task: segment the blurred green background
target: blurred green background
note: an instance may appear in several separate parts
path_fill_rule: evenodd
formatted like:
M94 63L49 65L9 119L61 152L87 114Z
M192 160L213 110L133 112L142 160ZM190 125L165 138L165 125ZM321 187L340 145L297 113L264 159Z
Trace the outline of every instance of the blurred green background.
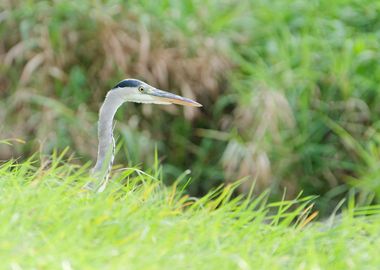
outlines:
M25 158L38 151L48 154L55 149L62 150L69 145L79 164L95 159L97 111L107 91L123 78L136 77L160 88L195 99L205 105L201 110L170 106L127 104L117 112L116 134L120 149L115 161L123 166L141 165L144 169L152 166L156 146L164 171L164 179L169 184L188 168L193 182L187 187L190 194L199 195L219 184L247 178L238 191L247 193L254 180L256 193L270 188L275 199L285 193L290 198L301 192L320 195L317 205L322 212L327 212L352 189L356 193L359 204L380 201L380 2L371 0L282 0L266 1L262 0L114 1L22 1L2 0L0 6L0 140L16 138L26 141L9 146L0 143L0 159Z

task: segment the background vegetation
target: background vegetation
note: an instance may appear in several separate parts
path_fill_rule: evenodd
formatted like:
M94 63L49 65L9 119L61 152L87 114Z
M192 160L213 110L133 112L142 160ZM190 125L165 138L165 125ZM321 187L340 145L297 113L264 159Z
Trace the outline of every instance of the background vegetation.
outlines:
M107 90L120 80L127 77L137 77L157 86L196 99L205 106L200 110L129 104L118 111L116 131L121 147L116 163L131 166L151 167L154 161L154 150L157 145L166 182L173 182L185 169L191 169L192 182L186 189L193 195L205 194L213 186L247 177L238 191L247 193L256 178L256 193L270 187L272 196L278 199L286 187L288 198L293 198L302 190L307 194L318 194L317 206L323 211L330 212L332 207L354 187L360 205L378 201L380 197L380 93L378 87L380 80L380 2L368 0L348 0L334 1L320 0L270 1L260 0L118 1L18 1L4 0L0 4L0 139L18 138L26 142L10 146L0 145L0 160L15 157L27 158L34 152L48 153L69 146L79 159L75 161L82 165L95 156L97 111Z

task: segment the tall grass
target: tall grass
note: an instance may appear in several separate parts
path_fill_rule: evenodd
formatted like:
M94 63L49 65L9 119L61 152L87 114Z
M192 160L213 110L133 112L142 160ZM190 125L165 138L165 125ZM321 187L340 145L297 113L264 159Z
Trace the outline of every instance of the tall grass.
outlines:
M0 164L0 267L6 269L28 269L32 268L65 269L276 269L376 269L379 264L378 247L380 243L379 230L379 208L375 206L364 208L356 208L352 199L340 218L321 223L312 223L317 213L313 208L313 197L304 197L272 203L267 202L267 193L257 196L230 198L236 185L221 187L200 198L190 197L179 188L181 180L170 186L162 185L160 167L156 164L149 175L133 167L114 173L110 187L103 193L97 194L81 188L89 179L87 168L69 163L62 158L63 154L51 156L36 156L22 162L13 160Z
M203 111L133 105L129 104L118 113L117 135L122 144L118 162L132 166L144 164L148 169L154 161L151 154L156 146L164 162L165 182L173 182L179 174L190 168L193 181L187 188L193 194L205 194L209 189L222 183L248 178L238 189L246 194L255 180L257 192L270 187L275 198L280 199L285 188L290 199L302 190L307 194L321 194L316 205L327 213L354 187L363 206L378 199L380 195L379 174L379 73L379 3L370 0L329 1L325 0L313 1L236 1L192 1L108 1L104 2L82 1L1 1L0 32L0 129L1 139L18 138L28 142L15 148L1 146L0 157L6 159L22 155L26 157L40 149L47 153L70 146L83 156L81 163L96 155L96 112L107 90L123 77L138 77L158 86L198 100L205 105Z

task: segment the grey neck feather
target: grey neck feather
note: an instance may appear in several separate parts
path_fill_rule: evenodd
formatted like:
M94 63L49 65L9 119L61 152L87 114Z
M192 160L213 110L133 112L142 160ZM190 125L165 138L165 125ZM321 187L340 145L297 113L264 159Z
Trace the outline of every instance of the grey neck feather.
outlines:
M113 119L115 114L117 110L124 102L122 98L121 99L116 90L110 90L107 94L104 102L101 107L99 112L98 133L98 138L99 142L98 147L98 152L96 164L90 172L100 180L108 180L108 175L112 165L114 157L115 142L113 136Z

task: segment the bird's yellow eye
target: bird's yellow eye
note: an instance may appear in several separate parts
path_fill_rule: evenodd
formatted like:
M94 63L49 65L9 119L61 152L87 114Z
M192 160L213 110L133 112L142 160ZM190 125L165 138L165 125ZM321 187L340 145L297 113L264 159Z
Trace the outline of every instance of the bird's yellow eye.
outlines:
M139 92L143 93L144 91L144 87L143 86L139 86L138 88Z

